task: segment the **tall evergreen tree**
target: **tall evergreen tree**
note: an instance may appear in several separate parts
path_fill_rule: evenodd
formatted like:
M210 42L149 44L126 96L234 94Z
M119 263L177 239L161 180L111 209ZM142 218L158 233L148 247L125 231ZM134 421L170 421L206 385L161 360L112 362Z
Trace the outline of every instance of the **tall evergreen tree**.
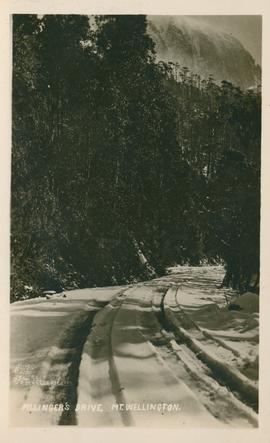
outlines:
M256 91L242 91L226 81L218 86L212 77L204 81L184 67L156 62L153 42L147 33L146 16L117 16L111 15L91 17L46 15L42 17L16 14L13 19L13 114L11 251L12 255L12 299L19 299L25 292L25 285L34 287L29 297L38 294L41 289L112 284L148 278L174 263L200 264L204 260L223 260L227 267L227 283L244 291L259 272L260 94Z

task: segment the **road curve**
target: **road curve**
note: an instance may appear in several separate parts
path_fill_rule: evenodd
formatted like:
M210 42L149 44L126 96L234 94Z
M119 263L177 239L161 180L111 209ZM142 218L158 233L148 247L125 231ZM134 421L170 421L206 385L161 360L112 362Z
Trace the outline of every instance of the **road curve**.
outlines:
M49 300L37 299L13 304L11 310L11 399L10 420L12 425L31 426L74 425L88 427L256 427L258 405L256 371L258 332L258 315L249 309L231 313L226 306L226 299L232 295L217 288L221 280L223 271L217 267L206 268L178 268L168 276L148 282L124 287L70 291L53 297Z

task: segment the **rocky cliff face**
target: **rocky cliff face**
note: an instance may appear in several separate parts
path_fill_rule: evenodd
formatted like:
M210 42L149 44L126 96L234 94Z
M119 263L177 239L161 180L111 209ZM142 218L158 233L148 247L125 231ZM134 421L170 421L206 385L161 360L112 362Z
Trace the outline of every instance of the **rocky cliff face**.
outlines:
M208 78L210 74L218 81L227 80L240 87L247 88L260 84L261 70L260 66L256 64L252 56L243 46L239 40L230 34L200 24L194 20L188 18L178 16L177 18L170 17L148 16L148 31L155 43L158 60L174 62L187 67L193 72L199 74L204 78Z

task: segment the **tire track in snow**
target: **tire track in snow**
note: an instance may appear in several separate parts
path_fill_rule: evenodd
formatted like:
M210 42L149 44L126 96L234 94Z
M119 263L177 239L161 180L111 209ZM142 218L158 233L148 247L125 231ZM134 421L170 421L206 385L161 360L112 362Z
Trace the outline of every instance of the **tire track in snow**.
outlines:
M25 403L34 404L68 404L69 408L65 410L54 411L50 418L54 424L65 425L76 425L76 417L75 408L77 400L77 390L79 369L83 347L98 309L86 312L85 310L80 311L66 326L59 336L58 347L55 346L50 349L45 360L42 364L38 376L38 378L44 381L42 386L36 385L32 386L27 396ZM41 420L48 420L48 414L41 411L39 414ZM60 381L51 385L52 380ZM37 413L34 414L36 419Z
M140 333L142 335L155 356L160 365L164 367L178 383L184 385L190 396L195 396L201 410L205 410L205 412L210 414L213 418L225 423L224 417L220 414L215 413L215 405L211 408L209 408L209 402L202 401L202 397L194 388L194 379L190 376L190 372L184 363L180 360L172 343L176 344L173 332L166 325L167 329L164 328L165 319L161 319L165 315L163 307L163 302L168 289L163 288L163 294L153 293L150 303L151 307L151 311L155 320L156 325L155 330L159 332L151 336L151 334L145 335L141 330ZM251 420L247 413L247 421L256 426L256 419ZM137 314L137 324L140 325L139 317ZM152 335L154 332L152 329Z
M129 411L112 411L111 407L113 403L120 404L126 402L115 361L113 342L114 327L118 313L124 301L128 289L123 290L116 294L112 301L105 306L97 315L95 323L93 328L87 339L83 352L83 356L80 368L80 375L78 393L79 403L94 403L97 401L103 404L105 412L99 415L92 416L95 425L116 426L122 425L130 427L133 423L131 415ZM81 412L77 412L79 425L89 424L89 418L85 418Z
M165 323L168 329L173 331L176 337L176 343L185 343L187 346L194 354L198 358L211 369L212 375L218 382L237 394L242 401L257 412L258 410L258 391L256 385L252 382L240 372L230 367L227 363L220 360L205 348L200 342L201 340L205 340L205 336L198 326L183 311L177 299L177 289L170 288L163 300L164 305ZM187 330L191 326L201 335L200 340L194 337ZM172 298L171 291L174 291L174 299L175 303L173 311L171 301L166 302L166 298ZM174 311L176 306L178 310L178 317L175 317Z
M115 321L124 301L125 300L121 300L118 307L113 319L111 325L109 336L109 375L111 383L112 388L112 392L115 397L117 404L125 404L126 402L125 396L123 392L123 388L121 384L117 368L115 362L113 351L113 345L112 341L114 326ZM120 415L124 426L130 426L135 425L130 411L124 410L119 410ZM123 294L120 295L123 296Z
M227 387L222 385L215 379L211 377L211 373L208 372L208 368L204 366L204 364L195 357L192 351L188 348L185 349L185 345L179 345L175 340L171 340L171 347L179 360L185 367L187 371L198 384L200 392L204 391L207 394L204 403L208 410L221 421L232 423L235 417L244 419L254 427L258 426L257 414L248 406L240 401Z
M186 320L186 321L201 333L208 339L209 339L214 342L215 342L220 346L227 350L231 353L236 357L240 357L241 355L239 352L230 346L223 340L219 338L214 337L210 332L205 330L196 324L190 317L186 312L184 312L179 301L178 300L178 295L180 291L180 287L178 287L175 294L175 302L178 307L181 314Z
M139 293L127 297L118 312L119 318L114 319L115 330L112 334L113 340L113 352L116 356L115 361L122 388L125 392L126 405L138 405L142 404L151 405L165 404L178 405L174 412L157 412L160 410L152 410L152 413L132 412L135 426L143 426L153 418L158 418L158 426L179 425L187 425L198 426L203 423L207 426L214 426L219 427L220 423L210 414L183 379L178 378L162 356L157 346L153 344L151 338L154 334L154 340L158 340L158 334L161 339L160 325L155 315L152 311L152 291L141 286L133 289Z
M173 332L174 328L166 318L164 306L164 301L168 290L160 299L160 313L155 307L154 311L162 329L160 329L166 341L166 345L171 352L170 357L173 354L178 361L185 368L187 375L183 374L188 384L195 392L197 389L201 401L213 416L224 422L232 423L236 416L256 427L258 424L257 414L248 406L240 401L227 387L220 384L213 376L211 369L198 359L195 353L185 344L179 345ZM175 365L172 361L172 367L171 371L182 380L183 375L182 368L179 375ZM152 305L155 306L158 304L152 299ZM169 364L169 360L165 349L165 356ZM158 348L164 351L165 345ZM192 323L197 329L197 324ZM194 386L194 381L197 384Z

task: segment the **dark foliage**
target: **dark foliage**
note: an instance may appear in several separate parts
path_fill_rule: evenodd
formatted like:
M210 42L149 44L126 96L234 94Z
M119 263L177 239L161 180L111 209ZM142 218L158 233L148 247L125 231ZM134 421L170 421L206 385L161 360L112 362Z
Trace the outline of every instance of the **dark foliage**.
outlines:
M89 18L85 16L48 16L14 15L13 20L13 147L12 151L11 300L38 295L42 289L52 289L119 284L149 278L164 272L166 266L177 263L197 265L204 261L213 262L224 261L227 267L227 283L244 291L259 273L260 95L258 91L243 91L224 81L219 87L213 80L203 81L185 68L156 62L153 42L147 33L147 22L145 16L101 16Z

